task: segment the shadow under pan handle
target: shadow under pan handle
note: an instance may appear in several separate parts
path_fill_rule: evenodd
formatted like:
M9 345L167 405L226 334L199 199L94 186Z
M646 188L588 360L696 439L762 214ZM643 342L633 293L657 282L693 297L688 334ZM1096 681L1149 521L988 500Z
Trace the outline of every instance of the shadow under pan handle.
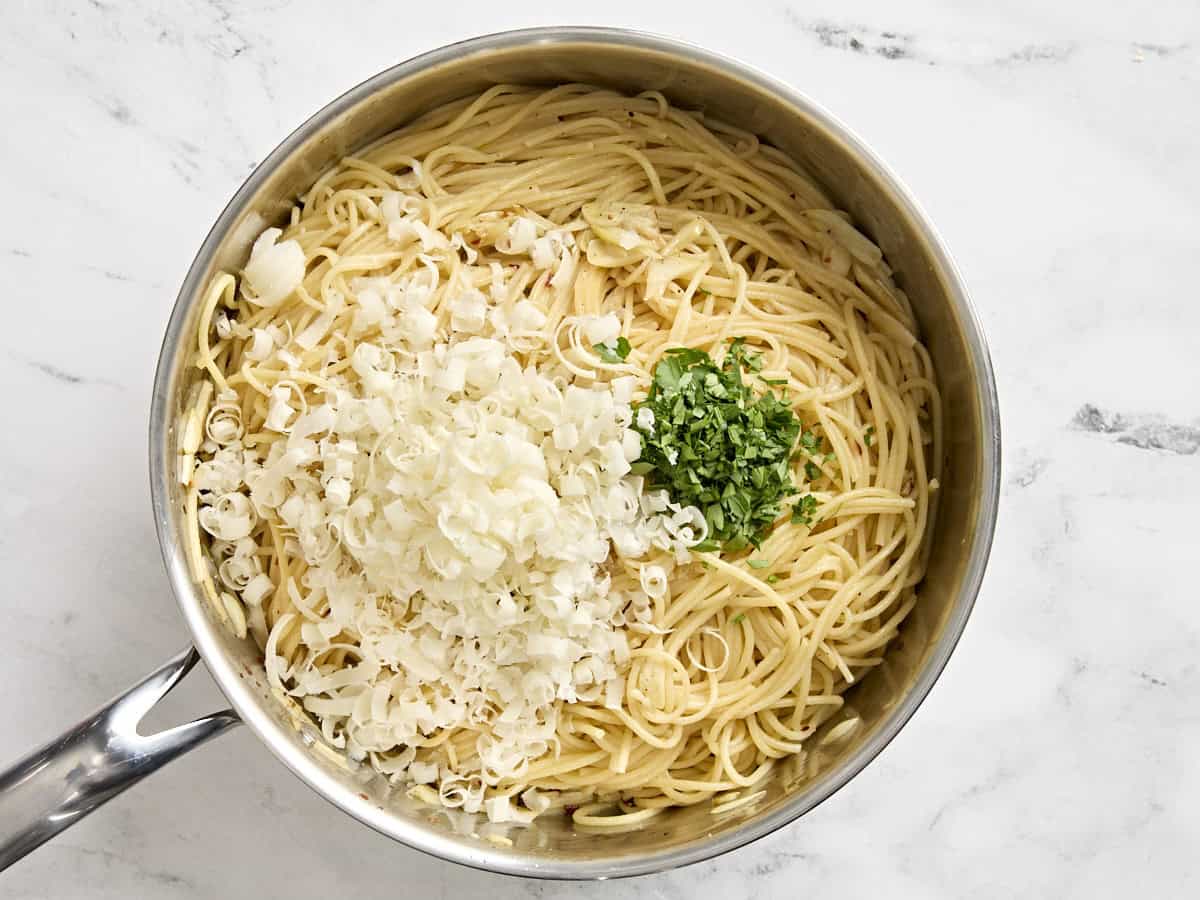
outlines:
M170 761L241 722L232 710L221 711L145 737L136 728L152 707L175 686L200 658L196 650L189 647L125 692L63 734L0 773L0 871Z

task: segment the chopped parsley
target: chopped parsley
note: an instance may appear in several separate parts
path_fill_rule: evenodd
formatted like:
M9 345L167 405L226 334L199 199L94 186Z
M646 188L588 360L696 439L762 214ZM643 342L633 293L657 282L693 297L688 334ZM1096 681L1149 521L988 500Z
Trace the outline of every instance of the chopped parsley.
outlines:
M780 575L776 573L773 573L767 576L766 581L769 584L773 584L777 583L780 579Z
M872 446L874 438L875 428L874 426L869 426L864 433L864 440L865 444L868 448Z
M819 466L811 461L806 461L804 465L805 474L809 481L816 480L822 474Z
M594 345L593 349L604 362L616 364L622 363L629 355L631 347L627 339L622 336L617 339L615 345L600 343Z
M752 559L748 561L748 565L754 569L761 569L769 567L772 563L768 560L762 559Z
M703 552L720 548L727 553L758 546L783 511L783 501L799 493L791 479L789 466L797 439L805 449L819 447L820 439L804 429L784 397L769 389L757 396L742 375L761 371L761 357L746 350L742 339L733 339L720 366L704 351L682 347L668 350L656 366L647 398L636 406L652 410L655 426L652 433L640 429L643 452L633 471L647 475L650 487L666 489L675 503L699 507L708 523L709 539L693 549ZM804 508L810 521L817 502L808 495L793 509L792 521L797 521L795 509Z
M818 503L812 494L805 494L793 507L790 521L794 524L799 524L810 526L813 524Z
M735 625L739 624L746 619L746 613L739 613L730 620L731 624Z

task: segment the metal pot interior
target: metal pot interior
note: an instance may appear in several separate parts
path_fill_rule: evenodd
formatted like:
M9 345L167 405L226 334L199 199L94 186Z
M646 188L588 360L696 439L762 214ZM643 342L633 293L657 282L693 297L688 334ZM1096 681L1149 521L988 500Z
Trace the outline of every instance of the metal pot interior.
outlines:
M158 531L176 594L205 661L233 705L276 755L312 787L355 817L406 844L467 865L530 876L595 878L637 874L707 858L761 836L807 811L850 779L893 737L932 686L963 628L982 575L994 521L998 473L996 402L986 351L954 269L917 209L867 149L812 103L748 69L685 45L625 32L584 29L547 29L491 36L440 50L384 72L335 101L294 133L264 162L235 196L209 235L182 288L164 342L154 392L151 432L152 483ZM820 747L819 736L805 764L778 766L758 803L714 817L706 805L672 811L635 832L601 833L575 830L561 817L545 817L529 827L490 826L484 818L421 806L368 772L353 768L325 745L312 724L294 720L270 694L258 649L249 638L239 642L215 618L188 570L180 533L182 498L174 473L179 412L195 371L188 362L202 289L217 270L239 270L261 228L283 220L294 201L327 167L439 104L505 82L553 84L584 81L625 91L660 90L673 101L753 131L798 160L881 247L914 305L939 378L946 418L942 486L921 598L881 666L848 694L848 706L864 723L849 740Z

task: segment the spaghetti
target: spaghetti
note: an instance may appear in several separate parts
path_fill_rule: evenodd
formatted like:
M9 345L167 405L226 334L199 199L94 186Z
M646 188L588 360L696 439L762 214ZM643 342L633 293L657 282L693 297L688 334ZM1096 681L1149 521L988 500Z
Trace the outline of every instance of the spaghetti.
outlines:
M929 355L919 340L913 311L879 251L785 155L743 131L673 107L656 92L629 97L579 84L549 89L501 86L437 109L325 173L294 207L286 227L256 248L255 272L217 275L204 299L194 358L199 375L182 422L180 476L185 485L191 563L217 615L262 647L282 701L321 724L329 741L397 779L422 782L418 796L520 819L569 805L577 824L596 828L638 824L667 808L714 799L716 809L736 809L777 762L805 751L810 737L843 706L842 693L877 665L917 597L940 449L939 399ZM778 381L798 420L820 437L820 449L796 454L792 479L815 500L815 522L778 521L758 547L738 553L692 552L659 542L637 558L612 550L599 572L624 603L604 620L629 646L616 665L621 695L556 699L545 747L499 777L487 765L504 703L484 695L469 722L421 729L391 746L349 732L353 703L331 686L364 662L365 636L334 621L329 597L311 588L315 570L358 579L366 566L344 524L322 544L304 542L279 511L294 477L269 504L244 486L245 472L278 459L294 425L335 393L362 391L361 347L383 347L375 368L411 366L365 284L421 286L420 308L400 320L440 341L467 321L504 311L505 340L521 367L546 374L559 387L603 391L632 376L641 397L668 349L699 348L719 359L733 337L761 355L762 375ZM598 354L587 328L615 316L627 355ZM404 673L384 667L354 701L368 706ZM281 297L256 288L274 273L294 271L299 282ZM411 612L401 610L378 626L402 633ZM320 675L320 691L300 687L302 670ZM326 496L344 489L328 471L320 480ZM313 472L329 461L308 460L297 471Z

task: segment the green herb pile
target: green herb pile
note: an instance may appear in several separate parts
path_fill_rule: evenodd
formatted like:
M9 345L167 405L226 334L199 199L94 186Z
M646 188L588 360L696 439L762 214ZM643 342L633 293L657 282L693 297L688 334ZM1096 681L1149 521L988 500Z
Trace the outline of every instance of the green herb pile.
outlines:
M757 396L742 375L761 371L761 357L746 350L741 338L732 341L720 367L703 351L686 348L669 349L655 368L648 397L635 407L652 411L654 424L637 428L642 437L642 453L633 470L647 475L651 488L665 488L675 503L699 507L708 522L709 539L694 549L733 552L759 544L782 513L784 501L798 493L788 471L798 437L805 448L820 446L817 436L802 430L801 423L783 397L771 389L782 382L758 377L768 388ZM817 505L815 498L806 494L792 508L792 522L812 525Z

